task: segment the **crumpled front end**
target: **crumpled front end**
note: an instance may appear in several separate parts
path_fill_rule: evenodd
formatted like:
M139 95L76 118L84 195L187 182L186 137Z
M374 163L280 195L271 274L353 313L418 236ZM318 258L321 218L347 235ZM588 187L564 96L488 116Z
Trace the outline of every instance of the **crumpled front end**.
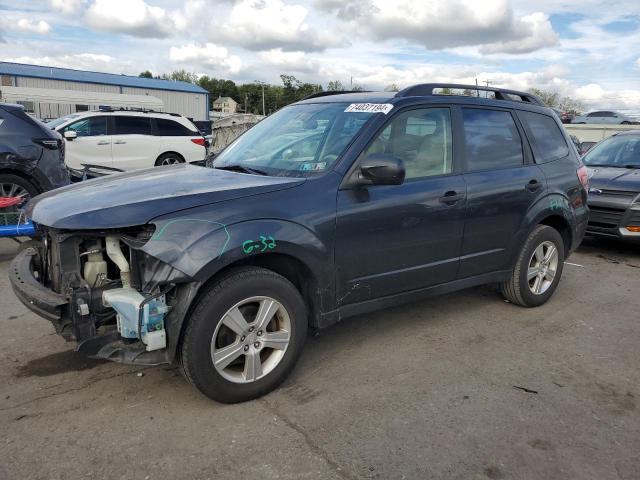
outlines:
M90 356L128 363L151 365L171 362L177 345L180 325L197 287L188 276L141 250L154 234L154 225L113 230L69 232L38 226L42 239L37 247L27 249L16 256L11 265L10 278L13 289L19 299L31 310L52 322L58 333L68 340L77 341L77 350Z

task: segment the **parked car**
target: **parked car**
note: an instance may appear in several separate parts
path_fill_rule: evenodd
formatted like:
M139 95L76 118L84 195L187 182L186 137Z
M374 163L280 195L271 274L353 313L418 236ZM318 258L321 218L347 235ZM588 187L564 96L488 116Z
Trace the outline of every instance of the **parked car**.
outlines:
M75 113L48 123L48 126L62 134L66 141L66 163L71 169L81 170L83 164L111 167L124 171L178 163L203 161L206 156L205 139L191 121L181 115L159 112L124 110L104 110L79 113Z
M616 134L600 142L589 151L582 159L589 169L590 183L588 201L590 212L588 228L588 233L593 235L620 238L640 242L640 130Z
M69 184L69 176L64 164L64 144L59 134L53 132L40 122L29 116L24 111L23 105L0 104L0 197L21 197L28 199L46 191ZM17 206L10 209L16 210ZM4 209L4 214L9 211Z
M612 111L596 111L583 115L575 116L571 121L572 124L622 124L624 125L637 123L634 119L620 113Z
M579 153L582 155L586 154L597 142L593 141L584 141L586 142L581 142L579 146Z
M569 112L565 111L560 113L560 118L562 123L565 124L570 124L575 116L575 112Z
M301 354L308 328L323 328L354 315L480 284L496 283L508 301L529 308L547 303L559 284L565 260L581 241L587 225L587 172L555 114L527 93L488 88L496 99L433 94L442 84L422 84L395 93L389 92L314 96L280 110L246 132L217 156L210 170L183 164L160 169L123 173L81 183L32 200L27 211L48 243L18 255L10 268L12 288L27 307L52 321L59 333L78 342L78 350L91 356L129 363L154 365L179 361L186 378L209 397L224 402L244 401L267 393L285 379ZM461 90L481 87L443 85Z

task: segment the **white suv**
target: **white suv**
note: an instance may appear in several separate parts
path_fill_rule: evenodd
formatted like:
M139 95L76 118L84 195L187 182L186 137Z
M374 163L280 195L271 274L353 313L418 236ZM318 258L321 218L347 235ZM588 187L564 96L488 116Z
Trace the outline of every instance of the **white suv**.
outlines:
M125 171L130 170L177 163L203 161L206 156L206 147L205 140L196 127L189 119L180 115L160 112L121 110L105 110L70 114L48 123L48 126L62 134L66 141L65 162L69 168L81 170L83 164L88 164L114 168Z

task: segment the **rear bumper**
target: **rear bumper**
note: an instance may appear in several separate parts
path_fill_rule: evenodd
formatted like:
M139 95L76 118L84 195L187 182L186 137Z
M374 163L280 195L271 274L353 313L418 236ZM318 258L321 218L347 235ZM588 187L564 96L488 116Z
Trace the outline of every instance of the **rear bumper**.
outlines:
M35 277L33 271L33 261L37 254L34 249L26 249L18 254L11 263L9 273L10 283L15 294L22 303L29 309L35 313L57 324L61 320L64 308L68 303L66 297L50 290L43 286Z

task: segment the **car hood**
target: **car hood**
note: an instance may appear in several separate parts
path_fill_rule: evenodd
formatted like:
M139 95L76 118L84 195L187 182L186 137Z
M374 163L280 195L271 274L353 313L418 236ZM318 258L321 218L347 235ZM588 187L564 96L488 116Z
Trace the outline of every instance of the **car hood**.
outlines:
M588 167L590 188L595 189L614 190L630 192L640 192L640 169L613 168L611 167Z
M43 194L33 199L28 205L26 215L36 223L59 229L80 229L84 230L127 227L145 224L156 217L185 209L293 187L304 182L304 179L252 175L182 164L116 174L75 184Z

